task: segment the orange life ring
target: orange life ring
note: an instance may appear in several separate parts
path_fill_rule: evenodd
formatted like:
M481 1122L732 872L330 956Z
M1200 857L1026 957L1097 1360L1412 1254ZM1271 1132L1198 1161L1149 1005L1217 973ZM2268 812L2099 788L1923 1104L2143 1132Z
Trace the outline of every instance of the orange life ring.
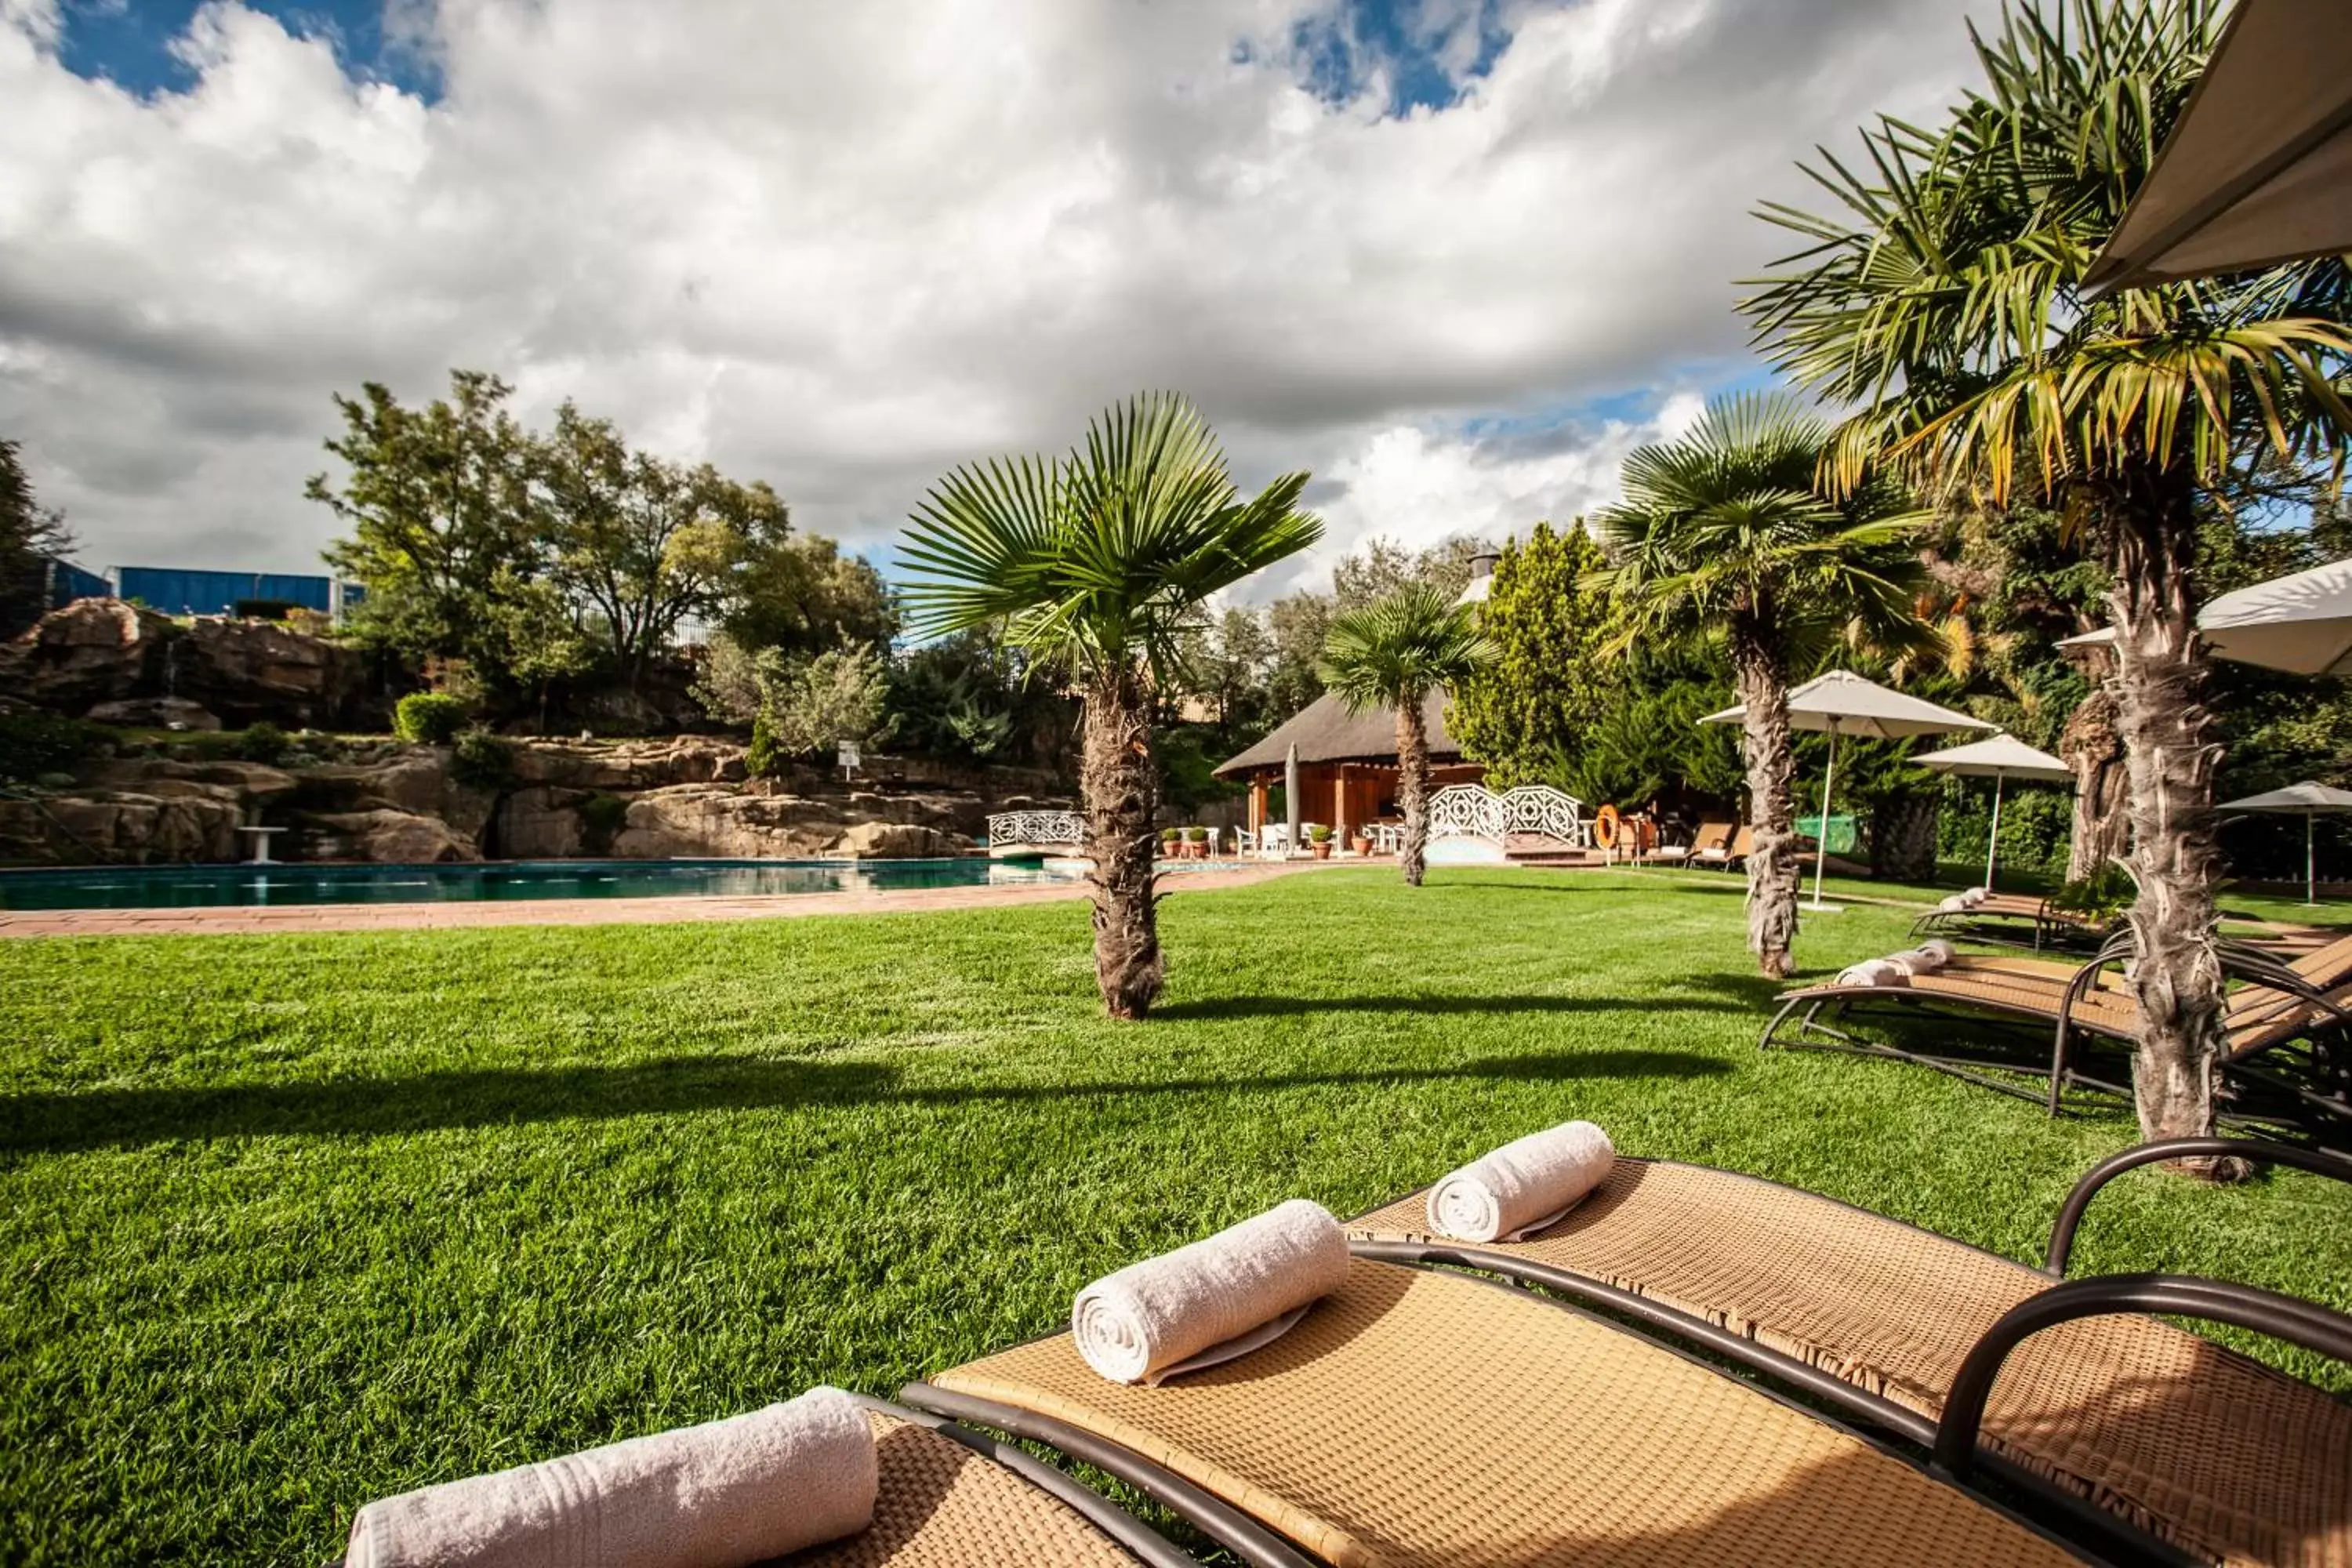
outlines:
M1599 809L1594 820L1593 837L1603 849L1614 849L1620 832L1620 816L1614 805L1604 804Z

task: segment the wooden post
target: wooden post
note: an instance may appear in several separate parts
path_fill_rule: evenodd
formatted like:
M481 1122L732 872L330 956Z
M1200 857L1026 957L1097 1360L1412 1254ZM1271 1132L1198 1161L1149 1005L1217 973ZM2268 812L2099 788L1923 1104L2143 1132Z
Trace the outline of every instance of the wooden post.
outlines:
M1349 765L1343 763L1336 765L1334 779L1333 841L1335 855L1344 847L1348 832L1347 779Z
M1249 830L1255 836L1262 830L1266 808L1266 785L1263 775L1252 777L1249 786L1247 812Z

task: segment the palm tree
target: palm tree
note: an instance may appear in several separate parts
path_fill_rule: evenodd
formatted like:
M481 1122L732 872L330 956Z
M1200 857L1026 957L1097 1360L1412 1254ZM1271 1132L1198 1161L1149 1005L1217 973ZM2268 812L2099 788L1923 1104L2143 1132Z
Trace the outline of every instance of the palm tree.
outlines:
M1977 43L1988 86L1968 94L1939 132L1886 121L1864 133L1872 162L1864 174L1832 160L1813 175L1844 210L1827 218L1774 205L1763 213L1811 242L1744 304L1780 368L1855 413L1842 430L1828 478L1839 484L1888 457L1958 493L2000 504L2021 489L2061 509L2075 536L2100 546L2112 576L2116 721L2126 748L2137 952L2128 971L2144 1021L2135 1077L2141 1132L2149 1139L2210 1132L2223 983L2215 949L2213 762L2193 605L2200 521L2284 476L2293 485L2342 457L2352 417L2328 379L2352 349L2343 327L2348 277L2336 258L2242 277L2084 298L2080 282L2137 189L2202 69L2221 25L2221 0L2076 1L2007 13L2000 32Z
M1405 824L1400 865L1407 885L1418 887L1423 883L1427 830L1426 805L1430 767L1423 707L1431 691L1455 687L1493 657L1493 645L1475 628L1475 605L1459 603L1428 584L1412 584L1367 606L1338 616L1328 630L1318 671L1327 688L1355 714L1383 707L1394 709L1399 763L1399 803Z
M1748 937L1763 973L1778 978L1791 973L1801 868L1795 842L1792 779L1795 765L1788 703L1790 669L1834 637L1887 650L1915 646L1930 637L1913 608L1924 572L1906 542L1930 521L1900 487L1879 476L1833 500L1814 481L1832 435L1831 422L1784 395L1746 395L1714 403L1685 435L1634 449L1623 465L1624 501L1600 512L1594 523L1613 563L1598 576L1613 591L1622 623L1612 647L1620 654L1654 639L1722 637L1745 712L1742 746L1751 802L1752 848L1747 859Z
M1308 476L1289 473L1245 500L1234 487L1213 434L1187 401L1154 393L1106 411L1090 423L1085 444L1062 459L1029 456L966 465L940 480L913 516L902 553L918 576L906 594L913 629L924 636L1001 624L1006 641L1066 667L1083 690L1080 779L1095 897L1095 949L1098 987L1112 1017L1142 1018L1160 991L1164 974L1156 928L1153 857L1158 777L1152 752L1151 702L1161 672L1173 667L1178 640L1211 595L1315 542L1321 524L1295 506Z

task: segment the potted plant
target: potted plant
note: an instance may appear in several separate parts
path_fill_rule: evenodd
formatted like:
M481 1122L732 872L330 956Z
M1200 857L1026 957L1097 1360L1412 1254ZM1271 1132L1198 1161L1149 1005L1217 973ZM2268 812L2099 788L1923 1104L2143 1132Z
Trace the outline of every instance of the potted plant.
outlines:
M1160 831L1160 855L1164 859L1177 858L1181 829L1171 826L1163 828Z
M1184 828L1186 845L1185 852L1188 858L1205 858L1207 854L1208 829L1203 826L1195 825Z
M1317 824L1309 826L1307 832L1314 858L1318 859L1328 859L1332 849L1332 828L1327 825Z
M1372 840L1367 829L1359 826L1350 837L1353 851L1358 858L1369 858L1372 848Z

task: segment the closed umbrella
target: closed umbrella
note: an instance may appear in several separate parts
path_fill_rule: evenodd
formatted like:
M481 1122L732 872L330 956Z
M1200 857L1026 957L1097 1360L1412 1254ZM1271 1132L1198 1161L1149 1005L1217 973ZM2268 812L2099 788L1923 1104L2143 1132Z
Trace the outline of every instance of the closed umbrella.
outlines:
M1791 689L1788 697L1791 727L1831 735L1830 754L1824 778L1813 895L1807 908L1825 911L1832 910L1822 898L1830 803L1832 795L1839 737L1845 734L1868 739L1895 739L1957 731L1992 731L1997 726L1874 683L1851 671L1833 670ZM1701 722L1741 723L1747 714L1744 703L1704 718Z
M1286 833L1284 853L1286 858L1297 851L1300 825L1299 804L1299 763L1297 745L1294 742L1286 749L1285 767Z
M2320 814L2352 811L2352 793L2326 786L2312 781L2304 781L2283 788L2221 805L2218 810L2304 815L2306 825L2306 904L2315 902L2315 816Z
M2352 562L2344 560L2218 595L2198 616L2198 633L2216 657L2305 676L2352 675ZM2114 642L2113 626L2061 640L2059 647L2099 646Z
M2061 760L2004 733L1989 739L1918 755L1911 759L1919 764L1960 776L1990 777L1994 784L1992 814L1988 846L1986 886L1989 890L1994 884L2003 784L2010 777L2047 783L2074 782L2074 772Z

